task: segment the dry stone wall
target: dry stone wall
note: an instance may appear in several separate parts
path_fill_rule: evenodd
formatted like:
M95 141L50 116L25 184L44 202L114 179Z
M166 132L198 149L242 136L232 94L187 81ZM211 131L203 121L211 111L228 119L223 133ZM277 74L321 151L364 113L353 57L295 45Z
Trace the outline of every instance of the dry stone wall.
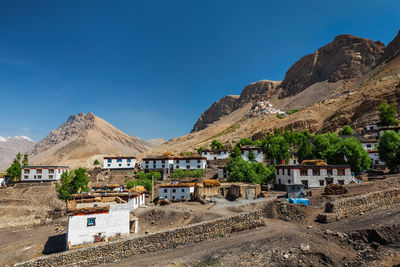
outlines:
M375 192L370 193L358 196L340 199L326 204L326 208L324 213L318 215L318 220L327 223L336 221L349 216L358 214L370 211L376 209L380 208L389 207L400 203L400 188L391 189Z
M264 225L263 214L261 210L236 214L231 216L194 224L165 231L141 236L133 237L83 248L37 258L17 264L16 266L26 267L41 266L91 266L106 263L116 262L134 255L174 248L177 246L200 242L230 234L232 232L245 230L254 228Z

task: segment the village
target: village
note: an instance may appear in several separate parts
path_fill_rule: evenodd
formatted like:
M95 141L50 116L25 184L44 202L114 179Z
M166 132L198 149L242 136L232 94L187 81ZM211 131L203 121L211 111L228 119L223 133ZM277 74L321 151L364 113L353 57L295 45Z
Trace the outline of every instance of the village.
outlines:
M65 202L66 210L58 221L60 232L56 243L50 245L58 248L49 253L80 249L132 237L151 234L197 223L261 209L272 216L289 221L312 216L314 220L324 223L337 220L333 219L325 203L347 197L373 193L371 188L388 189L399 185L398 175L391 174L384 160L380 159L379 145L386 136L400 133L400 126L379 126L380 121L373 124L369 124L358 134L346 125L338 134L317 135L312 138L315 151L318 145L318 138L333 139L337 142L344 142L351 139L363 152L358 151L353 153L364 154L361 165L368 164L369 168L356 169L353 161L361 161L349 155L339 160L340 164L332 164L328 154L324 157L305 160L301 150L312 143L297 143L298 151L291 149L294 143L288 147L282 145L274 155L271 151L275 141L286 136L309 135L292 131L276 132L266 137L269 142L266 147L265 141L240 140L234 147L226 147L215 138L209 148L200 147L196 153L189 152L178 155L169 152L156 156L148 156L138 159L133 155L109 156L104 157L102 166L97 159L92 170L80 169L72 170L67 166L22 166L20 179L12 182L3 175L0 179L1 188L22 186L26 188L38 185L52 184L57 192L57 196ZM303 208L321 211L318 215ZM44 226L50 222L40 222Z

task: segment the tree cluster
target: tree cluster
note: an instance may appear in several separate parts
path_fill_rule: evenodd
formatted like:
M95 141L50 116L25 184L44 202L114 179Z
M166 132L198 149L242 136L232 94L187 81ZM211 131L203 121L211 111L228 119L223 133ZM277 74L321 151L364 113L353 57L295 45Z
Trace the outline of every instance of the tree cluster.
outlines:
M57 193L59 199L66 201L72 199L72 195L77 193L89 191L88 185L89 179L87 174L87 170L84 168L80 168L73 170L69 171L62 174L60 180L56 185L56 189Z
M400 171L400 135L393 131L385 131L380 138L378 144L378 151L380 159L385 162L386 166L393 172L397 172Z
M191 169L186 170L180 169L175 169L171 176L172 179L178 179L176 180L187 178L202 178L204 175L204 171L203 169L189 170Z
M6 170L7 174L7 178L11 179L11 181L16 182L20 179L22 166L28 166L29 164L28 155L26 154L24 154L23 159L21 153L18 153L9 168Z

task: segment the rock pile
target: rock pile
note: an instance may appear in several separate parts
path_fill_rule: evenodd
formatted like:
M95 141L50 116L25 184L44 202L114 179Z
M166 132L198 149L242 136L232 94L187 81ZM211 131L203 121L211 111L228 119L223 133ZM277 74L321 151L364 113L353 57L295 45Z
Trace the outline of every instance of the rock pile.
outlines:
M340 195L348 193L348 190L343 186L339 184L331 184L327 186L326 186L324 190L324 194L327 195Z

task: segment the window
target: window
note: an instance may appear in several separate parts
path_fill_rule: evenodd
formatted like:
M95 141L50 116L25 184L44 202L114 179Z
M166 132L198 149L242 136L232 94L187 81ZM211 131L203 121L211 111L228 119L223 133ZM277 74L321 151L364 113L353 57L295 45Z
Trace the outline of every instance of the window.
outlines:
M290 184L291 182L291 180L287 180L289 181L286 183Z
M307 176L308 174L308 170L307 169L304 169L300 170L300 175L303 176Z
M165 163L165 160L162 160L162 163Z
M179 169L179 166L176 166L177 169Z
M127 162L131 162L131 159L129 158L128 157Z
M345 172L344 174L344 169L338 169L338 175L340 176L344 176Z
M338 180L338 184L343 185L344 185L344 180Z
M308 189L308 180L301 180L301 184L302 183L304 188Z
M188 159L187 158L186 163L190 163L190 160Z
M149 164L149 161L147 160L145 160L145 164Z
M38 169L37 168L36 173L41 174L42 173L42 169Z
M112 166L110 165L112 164L107 164L108 167Z
M145 168L148 169L150 167L147 165L145 165Z
M165 168L165 165L162 165L162 168Z
M53 175L49 175L49 179L53 179Z
M289 169L287 169L287 175L290 176L291 174L291 170Z
M320 170L318 169L314 169L313 171L313 175L316 176L320 176Z
M179 164L179 159L178 160L177 158L176 163Z
M175 196L172 196L173 201L175 198Z
M324 184L324 180L319 180L319 182L320 186L324 186L325 182Z
M96 218L88 218L87 220L87 224L88 228L90 226L95 226L96 224Z
M34 179L36 179L36 175L34 175Z
M331 169L327 169L327 173L329 177L330 176L333 175L333 170Z
M58 173L62 172L61 171L61 169L58 169Z
M176 189L173 189L172 192L175 193L176 193Z
M119 167L121 167L121 164L119 164Z
M49 168L48 173L54 173L54 169L50 169Z
M38 179L42 179L42 176L40 175L37 176Z
M107 162L110 163L112 162L112 159L108 159Z
M28 175L26 175L25 174L24 179L28 179Z
M185 198L183 197L185 196L181 196L181 199Z
M281 184L281 179L278 179L278 184Z
M200 163L200 159L199 160L198 158L197 163Z
M190 165L187 165L186 168L189 169L190 169Z
M167 193L168 190L166 189L164 189L164 193Z
M27 174L31 173L30 172L30 170L28 169L24 169L24 173Z
M127 166L129 167L130 165L128 162Z
M197 168L200 169L202 167L199 165L197 165Z
M123 159L119 158L118 157L117 162L122 162L122 160Z

